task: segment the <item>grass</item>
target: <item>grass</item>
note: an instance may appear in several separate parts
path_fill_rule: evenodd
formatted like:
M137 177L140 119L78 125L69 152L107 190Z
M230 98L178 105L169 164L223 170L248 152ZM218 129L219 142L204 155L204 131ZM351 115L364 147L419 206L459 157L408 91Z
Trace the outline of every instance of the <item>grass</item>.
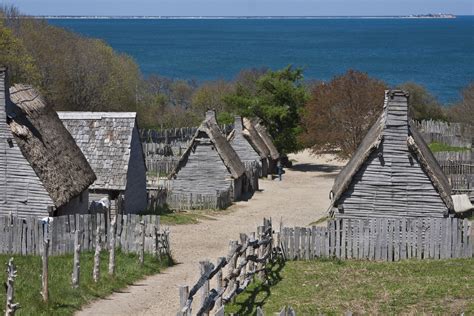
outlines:
M429 144L429 147L432 152L459 152L466 151L470 150L470 148L464 147L457 147L448 145L444 143L437 142L433 142Z
M196 224L203 220L214 220L215 216L228 214L232 211L228 210L200 210L178 211L170 209L166 204L164 207L157 208L152 210L148 210L140 214L143 215L160 215L160 224L172 225Z
M328 216L324 216L315 221L310 223L309 226L313 226L324 223L328 220L329 217Z
M323 260L307 261L294 261L272 265L269 284L254 283L238 297L235 303L226 307L226 312L242 314L255 314L256 306L263 306L264 312L269 315L281 310L285 306L292 306L298 315L341 314L350 311L356 314L460 314L464 312L466 315L474 313L474 259L427 260L420 261L410 260L392 263L384 262Z
M21 309L17 310L17 315L71 315L82 306L95 299L102 298L141 279L145 276L159 273L161 269L172 264L171 259L167 258L159 262L149 254L145 255L145 262L143 267L139 267L137 255L131 254L126 254L119 251L116 254L116 277L111 277L107 275L108 253L104 252L101 255L101 280L95 284L92 278L93 253L85 253L81 254L80 288L72 290L71 283L71 277L73 262L73 255L51 256L49 260L49 295L50 301L46 304L42 302L41 293L41 256L14 256L14 262L17 267L17 277L15 281L15 301L21 305ZM0 261L6 264L11 256L7 255L0 255ZM0 291L0 302L6 302L5 291ZM6 272L0 274L0 282L4 283L6 279Z

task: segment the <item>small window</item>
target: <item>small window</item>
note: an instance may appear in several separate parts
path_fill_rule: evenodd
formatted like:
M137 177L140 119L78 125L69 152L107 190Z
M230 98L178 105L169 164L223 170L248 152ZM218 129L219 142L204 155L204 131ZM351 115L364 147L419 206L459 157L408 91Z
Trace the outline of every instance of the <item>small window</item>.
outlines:
M13 142L12 138L8 138L7 141L10 148L13 148L14 144L13 146Z

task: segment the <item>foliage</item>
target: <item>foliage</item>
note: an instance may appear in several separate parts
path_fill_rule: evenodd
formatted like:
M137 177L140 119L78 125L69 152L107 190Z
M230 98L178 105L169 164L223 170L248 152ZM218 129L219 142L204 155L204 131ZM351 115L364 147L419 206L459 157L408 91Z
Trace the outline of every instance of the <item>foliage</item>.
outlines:
M469 124L474 124L474 83L470 83L467 87L463 89L462 94L462 98L460 102L452 107L449 112L449 116L452 121Z
M409 92L409 99L408 99L410 115L411 118L418 121L427 120L446 120L446 115L443 109L435 97L431 94L422 86L413 82L407 82L400 85L399 88Z
M301 131L299 123L300 119L300 112L307 98L306 90L302 82L303 78L302 70L299 68L293 69L292 65L278 71L269 71L257 78L253 89L251 85L237 84L236 91L225 98L227 103L235 112L244 116L260 118L273 138L276 146L280 153L289 153L302 149L297 138ZM252 80L247 77L246 80Z
M330 260L296 261L287 262L281 271L272 270L272 274L278 273L278 282L272 286L259 283L252 284L245 292L238 296L235 303L226 307L226 312L241 312L248 315L255 314L256 306L263 306L265 313L269 315L281 310L286 305L292 306L298 315L343 314L349 311L355 314L470 314L474 313L474 302L471 297L474 290L474 273L472 269L474 259L430 260L408 260L397 262L373 262L350 260L346 261Z
M470 149L471 148L461 147L451 146L447 144L443 143L435 142L433 142L429 144L429 147L432 152L454 152L469 151Z
M40 292L41 288L41 273L42 269L41 256L14 256L14 262L17 266L18 276L15 281L15 301L22 305L17 315L71 315L82 306L95 299L102 298L143 278L144 276L159 273L161 269L172 264L171 259L165 258L160 262L146 253L144 266L140 267L138 263L138 256L134 254L127 254L116 251L116 277L111 277L107 275L108 259L108 252L101 252L101 279L97 284L92 280L93 258L93 253L81 253L81 264L80 285L78 289L71 289L71 276L73 261L73 255L49 256L49 304L43 304ZM0 262L6 263L10 257L9 255L0 255ZM5 291L0 291L0 301L5 302ZM3 284L6 279L6 273L1 273L0 280Z
M381 81L371 78L366 73L350 70L343 75L334 77L329 83L319 82L312 87L311 97L305 106L302 118L302 126L304 131L300 139L304 145L311 148L315 154L325 151L337 151L339 158L349 158L356 150L369 129L377 119L383 108L384 92L388 87Z

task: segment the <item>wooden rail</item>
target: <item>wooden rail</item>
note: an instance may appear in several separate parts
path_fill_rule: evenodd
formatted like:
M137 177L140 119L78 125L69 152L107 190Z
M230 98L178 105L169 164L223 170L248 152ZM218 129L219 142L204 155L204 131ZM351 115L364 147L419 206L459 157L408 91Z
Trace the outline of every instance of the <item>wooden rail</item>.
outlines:
M240 234L240 241L230 241L229 252L227 256L219 258L215 265L208 261L201 262L201 276L194 286L189 290L189 286L184 286L180 287L180 309L177 314L180 315L191 315L192 309L192 305L196 295L201 291L201 301L197 311L196 315L208 315L214 308L219 309L224 305L232 300L235 296L244 291L256 275L260 278L264 279L266 266L274 257L273 246L273 237L272 224L271 220L264 219L264 225L258 228L258 238L255 238L255 232L249 235L245 234ZM215 287L210 290L210 284L214 278L215 283ZM228 271L223 271L226 266Z

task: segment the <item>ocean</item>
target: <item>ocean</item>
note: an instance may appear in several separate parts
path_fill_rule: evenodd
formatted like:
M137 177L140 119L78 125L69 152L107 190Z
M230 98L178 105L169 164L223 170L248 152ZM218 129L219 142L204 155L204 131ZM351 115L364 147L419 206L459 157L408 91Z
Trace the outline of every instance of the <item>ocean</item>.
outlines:
M49 19L50 23L91 37L103 39L118 51L131 55L136 61L145 75L155 74L178 79L202 81L220 79L233 79L242 69L265 67L279 69L290 64L304 68L304 78L312 80L327 80L350 69L363 71L394 86L403 82L412 81L423 85L441 101L447 103L457 102L461 89L474 80L474 16L462 16L455 19L431 19L357 18L343 19L339 18L319 19Z

